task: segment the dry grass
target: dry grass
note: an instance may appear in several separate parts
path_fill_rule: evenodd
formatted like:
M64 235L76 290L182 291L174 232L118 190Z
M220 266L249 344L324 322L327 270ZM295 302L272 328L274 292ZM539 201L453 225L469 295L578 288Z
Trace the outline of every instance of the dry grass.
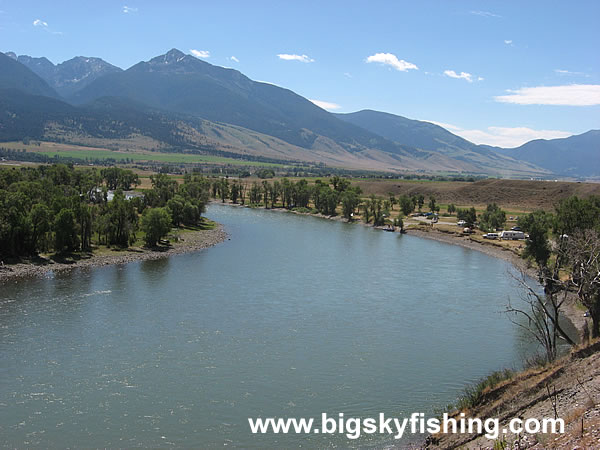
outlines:
M566 433L562 434L545 434L510 436L508 442L519 440L519 448L574 448L578 445L584 448L600 448L600 410L597 405L600 392L600 341L596 341L589 346L576 349L569 355L546 367L531 368L521 372L512 378L481 390L478 403L464 410L469 416L483 418L497 417L504 427L514 417L543 419L554 417L554 402L559 416L564 420ZM455 448L461 446L468 448L493 448L496 443L488 440L484 436L464 435L449 435L437 434L435 448Z
M423 194L427 200L430 195L435 196L438 202L444 204L453 203L461 207L474 206L478 209L483 209L488 203L496 203L513 214L531 211L539 208L544 209L552 209L558 200L574 195L585 197L591 195L600 195L600 183L588 183L523 180L487 179L474 182L446 182L424 181L384 180L360 180L356 182L362 188L365 195L373 194L387 197L389 191L395 195L412 195Z

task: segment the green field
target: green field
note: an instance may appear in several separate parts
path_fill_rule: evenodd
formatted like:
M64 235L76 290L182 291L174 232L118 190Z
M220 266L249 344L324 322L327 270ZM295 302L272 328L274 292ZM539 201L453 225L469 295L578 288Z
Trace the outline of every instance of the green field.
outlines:
M272 163L241 160L230 158L216 156L176 153L161 153L157 152L145 153L132 152L128 153L110 150L93 149L71 150L55 150L33 149L29 148L28 151L44 154L50 157L56 156L64 158L73 158L85 160L102 160L113 159L119 161L127 160L138 161L150 161L180 164L187 164L200 163L266 167L284 167L284 165Z

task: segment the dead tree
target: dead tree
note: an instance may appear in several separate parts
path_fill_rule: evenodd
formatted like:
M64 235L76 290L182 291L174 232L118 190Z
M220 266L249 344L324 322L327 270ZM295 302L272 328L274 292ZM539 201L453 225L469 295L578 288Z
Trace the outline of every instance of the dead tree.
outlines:
M509 319L515 324L523 329L539 343L544 350L547 361L550 362L556 359L558 339L562 339L571 345L576 345L572 338L564 330L560 324L561 309L567 299L568 291L564 289L557 289L562 282L556 278L552 280L552 289L548 290L545 285L544 294L528 284L526 275L522 270L519 275L511 274L522 289L524 306L515 306L510 301L505 311L509 314ZM517 318L510 317L513 315L527 320L526 324Z
M566 247L566 255L570 264L571 270L570 283L576 291L580 302L588 309L592 320L592 338L600 337L600 233L595 230L588 229L576 233L568 238L568 243Z

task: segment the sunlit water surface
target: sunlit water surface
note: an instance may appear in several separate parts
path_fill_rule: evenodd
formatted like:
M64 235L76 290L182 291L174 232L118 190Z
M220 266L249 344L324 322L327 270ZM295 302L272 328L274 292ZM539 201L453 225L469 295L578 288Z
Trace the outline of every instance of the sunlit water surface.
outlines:
M225 225L231 239L208 250L161 260L82 270L0 286L0 445L14 447L197 447L272 447L383 446L391 442L388 436L369 435L353 442L340 435L251 435L247 417L315 417L318 421L324 411L335 418L341 411L348 417L404 416L413 412L431 413L455 400L465 385L497 369L519 365L524 345L515 326L502 313L510 297L518 300L518 291L507 274L509 264L478 252L438 242L326 220L276 212L210 205L207 216Z

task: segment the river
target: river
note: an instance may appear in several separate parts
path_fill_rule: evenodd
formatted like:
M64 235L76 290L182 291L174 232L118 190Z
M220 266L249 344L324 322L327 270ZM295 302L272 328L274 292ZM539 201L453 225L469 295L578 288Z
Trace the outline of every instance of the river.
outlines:
M353 442L340 435L251 435L247 417L314 417L317 423L324 411L331 417L377 417L380 411L393 418L420 411L429 414L455 400L465 385L501 368L519 366L525 346L516 327L502 313L509 299L518 300L519 292L507 274L510 264L475 251L429 240L322 219L270 211L210 205L207 216L223 224L232 239L210 249L160 260L75 271L0 285L0 445L12 447L232 447L255 448L275 447L382 446L390 441L389 436L369 435Z

